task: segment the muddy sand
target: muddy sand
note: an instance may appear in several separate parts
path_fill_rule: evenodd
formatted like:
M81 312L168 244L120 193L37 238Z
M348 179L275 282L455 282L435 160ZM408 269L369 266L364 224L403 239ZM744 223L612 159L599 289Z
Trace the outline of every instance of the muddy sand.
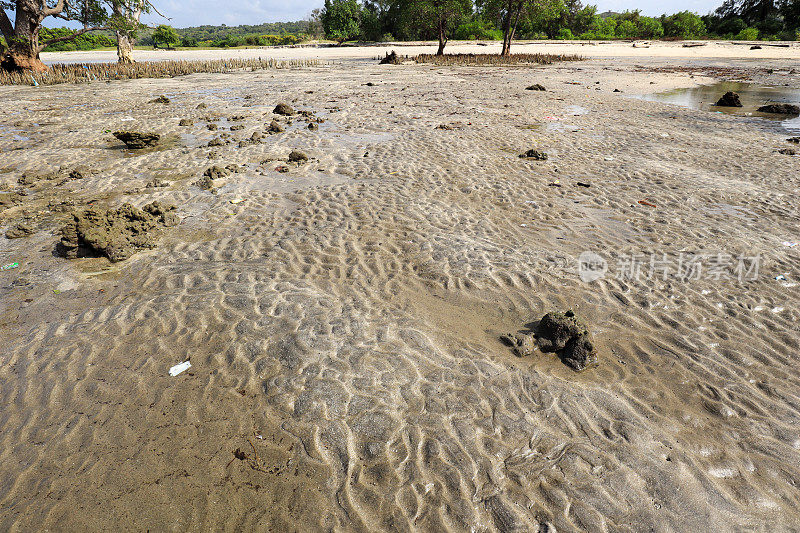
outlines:
M373 60L338 61L312 68L62 86L0 88L0 233L0 283L0 530L459 531L787 531L800 529L800 329L799 158L778 151L795 147L780 122L678 107L634 96L712 82L721 75L777 87L798 87L797 56L769 59L617 57L537 67L380 66ZM501 337L534 330L545 313L573 310L590 332L598 363L578 373L551 351L511 349ZM99 252L123 248L123 256L63 258L58 246L71 222L72 232ZM156 222L138 222L153 204L177 207L152 237L142 240L121 232L149 231ZM129 150L112 132L158 133L157 146ZM93 218L107 220L104 232L75 224ZM188 359L192 367L173 378L167 371ZM291 105L295 115L274 115L278 103ZM530 150L546 153L548 158L519 158Z

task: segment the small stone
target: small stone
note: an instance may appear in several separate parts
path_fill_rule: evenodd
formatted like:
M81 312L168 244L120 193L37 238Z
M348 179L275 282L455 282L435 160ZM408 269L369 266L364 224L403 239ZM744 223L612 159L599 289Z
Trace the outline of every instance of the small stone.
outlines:
M546 91L546 88L542 85L537 83L526 88L526 90L533 91Z
M311 131L317 131L319 128L318 124L314 122L312 122L308 124L308 129Z
M299 163L303 163L309 160L308 156L304 152L296 150L293 150L289 155L289 162Z
M522 158L537 160L542 161L548 160L548 156L547 153L543 152L533 149L531 149L518 157Z
M218 130L218 125L215 123L211 123L206 126L209 131L214 131Z
M292 107L287 104L283 103L279 103L272 112L275 114L285 116L291 116L295 114L295 112Z
M170 100L167 96L162 95L157 98L151 101L150 103L170 104Z
M205 109L207 108L207 104L203 103L201 103L195 108L199 110L203 109Z
M181 119L179 123L179 126L190 126L194 125L194 121L192 119L184 118L185 119Z
M778 153L785 155L793 156L797 154L796 150L789 148L786 148L778 150Z
M284 132L285 131L278 121L273 119L268 128L267 127L267 132L271 134L275 134Z

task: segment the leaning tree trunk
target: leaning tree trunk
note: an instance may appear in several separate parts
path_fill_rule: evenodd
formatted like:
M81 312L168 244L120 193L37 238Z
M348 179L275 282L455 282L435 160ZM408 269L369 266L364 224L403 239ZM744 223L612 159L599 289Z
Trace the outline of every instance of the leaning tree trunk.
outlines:
M134 62L133 57L133 49L132 40L128 31L116 30L117 44L117 48L118 62L121 63L130 64Z
M445 29L443 24L440 23L439 32L439 44L436 56L440 56L444 55L445 45L446 47L447 39Z
M48 70L39 58L40 47L39 42L39 35L41 28L41 20L37 13L31 12L23 7L17 10L13 37L9 40L6 55L0 64L7 71L29 70L35 72L42 72Z

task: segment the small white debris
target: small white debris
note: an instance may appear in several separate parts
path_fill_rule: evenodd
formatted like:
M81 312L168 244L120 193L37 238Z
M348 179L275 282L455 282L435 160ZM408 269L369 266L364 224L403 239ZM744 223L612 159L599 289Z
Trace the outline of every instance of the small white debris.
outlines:
M169 373L170 376L174 377L179 375L187 370L191 367L191 364L188 360L184 362L170 368Z

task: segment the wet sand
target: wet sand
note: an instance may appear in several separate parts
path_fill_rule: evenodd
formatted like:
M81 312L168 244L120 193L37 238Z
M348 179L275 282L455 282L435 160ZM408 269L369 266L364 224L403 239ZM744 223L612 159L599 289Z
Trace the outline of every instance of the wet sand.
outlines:
M640 100L632 96L712 82L702 67L721 65L762 84L798 86L798 60L685 59L697 72L651 71L682 64L674 58L614 58L532 68L388 66L360 59L313 68L49 87L0 87L0 198L20 192L20 204L0 212L1 232L28 218L37 233L23 239L0 239L0 264L20 263L0 278L0 530L546 531L786 531L800 528L799 266L800 159L776 152L794 146L774 123ZM157 247L115 264L99 258L67 260L54 254L60 227L74 207L141 206L156 200L177 205L181 224L166 230ZM573 309L589 324L599 350L599 366L576 374L550 353L518 358L498 339L554 310ZM759 272L751 280L621 275L627 257L696 254L761 256ZM296 116L285 132L239 148L238 142L266 130L278 101L326 120L313 132ZM164 148L131 154L112 135L119 128L162 133ZM589 250L609 261L606 277L587 284L578 274L578 257ZM213 194L193 185L211 165L238 165ZM42 175L59 167L83 169L83 179L17 182L24 175ZM307 152L311 161L278 173L291 149ZM518 158L531 147L549 153L547 162ZM169 368L190 358L192 368L175 378ZM232 135L232 144L207 148L222 132ZM156 178L171 182L167 187L145 187ZM547 92L525 91L533 82L545 85ZM163 93L171 104L148 103Z

